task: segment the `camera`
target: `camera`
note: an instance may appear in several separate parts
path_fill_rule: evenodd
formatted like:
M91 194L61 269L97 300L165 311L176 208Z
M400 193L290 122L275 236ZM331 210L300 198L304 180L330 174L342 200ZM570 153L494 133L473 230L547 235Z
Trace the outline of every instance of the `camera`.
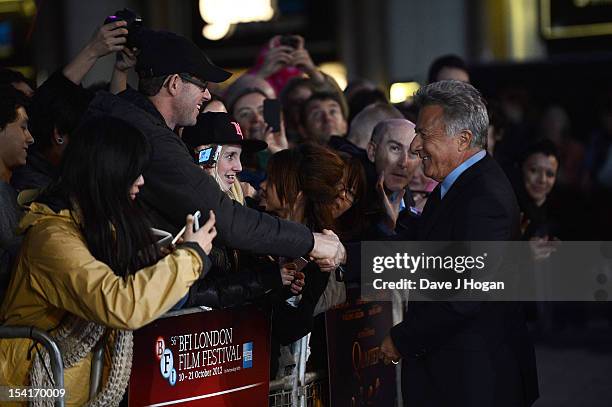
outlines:
M221 150L221 146L216 145L200 150L196 153L197 163L198 164L205 167L213 167L217 163Z
M133 11L125 7L123 10L119 10L105 19L104 24L107 24L118 21L127 21L126 29L128 30L125 46L131 49L140 47L140 37L142 29L142 18Z

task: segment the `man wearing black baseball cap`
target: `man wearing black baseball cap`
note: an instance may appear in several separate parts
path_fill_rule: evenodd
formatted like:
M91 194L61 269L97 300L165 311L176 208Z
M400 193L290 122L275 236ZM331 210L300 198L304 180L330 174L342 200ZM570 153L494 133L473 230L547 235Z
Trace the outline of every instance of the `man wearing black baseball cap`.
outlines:
M195 125L201 105L211 97L207 89L207 82L223 82L231 74L214 65L198 47L189 40L176 34L162 31L145 31L142 35L141 51L136 68L139 76L139 90L127 89L117 97L103 92L99 93L90 105L90 114L103 113L126 120L143 132L151 145L151 154L148 166L143 175L146 181L139 198L147 209L155 227L167 230L174 234L184 225L186 215L199 210L203 213L213 210L216 215L217 238L226 244L230 242L233 247L261 254L270 254L293 258L309 255L318 261L325 270L332 270L345 256L344 247L333 233L314 235L304 226L252 210L235 202L220 190L215 180L202 171L193 161L187 148L174 131L179 127Z
M179 127L195 125L197 116L203 103L210 100L210 94L207 88L207 82L222 82L228 79L232 74L213 64L207 56L194 44L185 38L171 32L147 30L142 33L142 47L136 66L136 71L139 77L139 92L146 96L162 115L167 125L171 129Z

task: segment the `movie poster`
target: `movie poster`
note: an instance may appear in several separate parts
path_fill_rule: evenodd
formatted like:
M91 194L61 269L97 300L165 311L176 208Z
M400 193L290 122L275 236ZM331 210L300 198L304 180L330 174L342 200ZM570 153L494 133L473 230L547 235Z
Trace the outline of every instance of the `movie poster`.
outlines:
M235 309L192 313L159 319L134 332L134 356L129 388L129 406L181 405L186 406L206 405L211 407L220 406L266 406L268 402L270 345L270 320L268 315L254 306L248 306Z
M385 365L380 358L380 344L392 326L392 303L383 301L365 302L358 299L359 290L347 292L347 302L326 313L326 321L330 384L330 399L332 407L394 406L396 397L395 364Z

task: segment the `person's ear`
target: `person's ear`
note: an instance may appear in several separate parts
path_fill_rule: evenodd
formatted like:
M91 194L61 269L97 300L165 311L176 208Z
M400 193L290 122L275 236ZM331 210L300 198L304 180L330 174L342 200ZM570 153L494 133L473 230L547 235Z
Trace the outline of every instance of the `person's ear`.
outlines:
M463 152L467 150L471 147L471 143L473 138L473 133L469 130L467 129L460 132L458 137L457 138L458 146L458 150L459 152Z
M168 79L167 80L167 87L168 91L172 96L176 96L179 92L181 85L182 85L180 77L178 74L173 74L175 75L170 75Z
M376 148L376 143L372 141L371 140L368 144L367 149L367 156L370 162L374 163L375 162Z

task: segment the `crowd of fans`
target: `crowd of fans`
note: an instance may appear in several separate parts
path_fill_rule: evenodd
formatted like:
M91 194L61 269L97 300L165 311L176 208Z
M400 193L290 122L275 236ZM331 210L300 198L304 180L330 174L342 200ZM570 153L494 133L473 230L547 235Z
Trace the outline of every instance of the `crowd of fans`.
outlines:
M109 379L96 398L100 406L120 403L130 374L125 352L131 352L131 332L171 309L193 306L226 308L248 303L265 304L272 312L272 376L283 375L280 349L317 328L316 315L346 300L343 263L347 262L345 246L361 241L389 237L410 227L410 219L419 217L438 180L425 176L418 147L414 145L416 113L409 101L393 107L383 91L364 80L351 82L343 93L334 80L315 66L302 36L274 37L265 46L253 67L222 92L217 84L228 79L231 74L212 64L192 42L173 33L144 30L138 50L125 47L125 20L102 25L75 59L37 87L17 72L3 69L0 80L0 176L1 324L31 325L51 332L66 348L67 372L66 385L71 402L82 404L89 394L81 378L89 377L87 359L97 341L106 341L112 355ZM541 130L529 136L517 151L514 141L518 126L511 103L490 101L488 153L499 160L513 183L522 213L522 239L533 241L534 258L547 258L554 249L550 241L573 237L553 211L552 193L558 180L566 185L612 186L611 128L603 126L586 148L568 137L563 109L551 108L543 118ZM44 358L31 352L31 341L0 340L0 379L7 384L44 383ZM112 53L117 55L114 72L106 90L85 89L80 83L99 57ZM428 81L455 80L469 82L468 68L459 57L447 56L433 62ZM176 235L184 225L184 234L176 246L157 245L152 226ZM135 68L139 79L137 91L127 85L127 71ZM192 229L196 209L204 215L198 232ZM304 268L295 267L299 258L310 260ZM280 101L280 109L267 109L272 100Z

